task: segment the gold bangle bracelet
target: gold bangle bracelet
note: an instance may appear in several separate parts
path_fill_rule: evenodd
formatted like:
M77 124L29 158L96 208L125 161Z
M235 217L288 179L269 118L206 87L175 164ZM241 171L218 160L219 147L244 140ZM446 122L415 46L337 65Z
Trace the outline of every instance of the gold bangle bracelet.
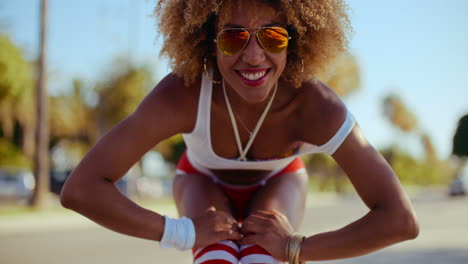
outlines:
M289 263L290 264L302 264L299 260L300 251L302 243L305 237L296 234L288 238L288 240L286 246L286 258L288 259Z

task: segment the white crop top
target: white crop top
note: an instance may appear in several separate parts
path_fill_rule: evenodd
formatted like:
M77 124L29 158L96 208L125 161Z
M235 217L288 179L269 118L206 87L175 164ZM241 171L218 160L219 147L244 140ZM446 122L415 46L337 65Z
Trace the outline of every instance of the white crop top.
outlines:
M210 128L212 92L212 81L204 74L202 74L202 79L198 105L197 116L195 127L191 133L183 134L184 141L187 147L187 157L192 165L201 172L211 174L210 169L260 170L275 171L281 170L289 164L295 157L306 154L315 153L325 153L332 155L343 142L354 126L355 121L351 113L347 111L345 120L339 129L329 141L322 145L318 146L304 142L298 151L289 157L271 160L259 161L243 161L227 159L217 155L212 148Z

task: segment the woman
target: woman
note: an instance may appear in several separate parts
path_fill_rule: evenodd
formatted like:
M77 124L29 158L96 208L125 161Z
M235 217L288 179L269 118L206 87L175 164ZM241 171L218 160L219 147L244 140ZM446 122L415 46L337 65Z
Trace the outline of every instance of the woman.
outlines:
M273 263L344 258L361 255L404 240L415 238L419 231L413 210L394 173L379 153L368 143L346 107L332 90L311 76L326 69L330 61L346 49L349 27L345 4L340 0L318 1L202 1L160 0L156 11L160 18L159 26L165 38L163 52L171 58L174 72L165 77L144 100L133 114L116 126L95 145L68 179L61 196L64 205L115 231L133 236L160 241L162 247L193 249L195 263ZM332 156L346 173L369 210L362 218L338 230L306 237L294 235L302 220L307 189L307 175L298 156L307 153L326 153ZM179 162L173 188L174 197L181 219L171 219L141 208L121 195L113 185L142 155L163 140L181 132L187 145L187 151Z

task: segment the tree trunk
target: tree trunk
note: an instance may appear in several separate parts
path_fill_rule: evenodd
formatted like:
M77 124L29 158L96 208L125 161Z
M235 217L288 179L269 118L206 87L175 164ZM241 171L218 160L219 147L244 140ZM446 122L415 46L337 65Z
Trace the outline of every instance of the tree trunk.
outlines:
M49 160L48 145L49 141L48 112L48 104L46 82L46 71L47 67L46 60L47 41L46 43L47 23L47 0L41 0L41 13L40 48L38 66L37 95L36 93L37 121L36 132L35 136L36 144L34 159L34 172L36 183L34 193L31 200L31 205L36 208L39 209L46 207L50 191L49 168Z
M10 102L6 101L0 105L0 117L1 129L5 138L12 141L14 132L14 122L12 110L12 106Z
M22 151L23 153L27 158L32 160L34 157L35 151L35 124L33 118L27 117L20 121L23 131L22 136Z

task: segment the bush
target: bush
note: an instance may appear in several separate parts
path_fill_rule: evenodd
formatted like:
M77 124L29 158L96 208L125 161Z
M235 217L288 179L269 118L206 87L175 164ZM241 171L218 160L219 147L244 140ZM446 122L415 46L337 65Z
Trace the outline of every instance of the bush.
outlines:
M417 159L402 151L395 147L392 147L381 151L382 154L389 163L402 184L407 185L417 185L421 186L436 185L448 185L454 176L454 170L448 161L432 161L424 159ZM309 189L317 191L327 191L344 192L351 191L353 187L349 179L334 160L329 156L321 154L309 155L303 157L310 178Z
M387 160L402 183L410 185L435 185L448 184L453 177L454 171L450 166L448 161L442 161L422 159L417 159L404 152L393 147L382 151L381 152Z
M7 140L3 138L0 138L0 167L18 167L30 169L32 168L32 162L23 155L20 149L15 146L14 144Z

